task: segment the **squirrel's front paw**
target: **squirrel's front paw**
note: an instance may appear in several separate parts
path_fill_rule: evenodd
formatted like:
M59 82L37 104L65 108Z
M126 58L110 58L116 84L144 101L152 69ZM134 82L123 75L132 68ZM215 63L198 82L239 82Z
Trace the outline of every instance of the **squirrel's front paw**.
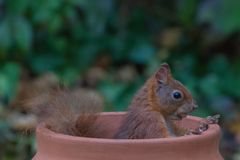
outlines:
M208 116L206 119L206 123L209 124L218 124L220 117L220 116L221 115L217 114L213 116Z
M219 121L220 115L218 114L213 116L209 116L203 121L205 122L200 122L199 127L194 129L195 130L190 130L190 135L199 135L201 134L208 129L210 124L217 124ZM188 134L189 136L189 133Z
M203 122L201 122L197 128L190 130L185 134L188 135L200 135L201 134L208 129L208 124Z

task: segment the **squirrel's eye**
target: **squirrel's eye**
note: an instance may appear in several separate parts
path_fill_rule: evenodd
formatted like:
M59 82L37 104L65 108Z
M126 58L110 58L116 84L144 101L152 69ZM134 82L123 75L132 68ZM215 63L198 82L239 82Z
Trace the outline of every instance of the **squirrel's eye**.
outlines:
M173 91L172 95L173 99L178 100L182 99L182 97L183 97L181 92L177 90Z

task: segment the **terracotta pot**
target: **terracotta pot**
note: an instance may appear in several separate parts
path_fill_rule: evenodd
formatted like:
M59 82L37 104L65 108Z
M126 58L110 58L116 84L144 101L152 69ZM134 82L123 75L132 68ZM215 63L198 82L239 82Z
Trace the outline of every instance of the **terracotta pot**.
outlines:
M218 125L210 125L209 129L201 135L193 135L174 138L149 139L127 140L118 140L112 139L75 137L73 136L65 135L53 132L46 128L42 124L37 127L36 133L37 143L37 152L33 160L159 160L223 160L218 150L220 135L220 129ZM111 138L118 127L125 113L119 112L110 112L108 113L102 113L100 120L107 124L108 134L106 134L106 138ZM198 124L201 119L196 117L189 116L178 123L186 127L192 128Z

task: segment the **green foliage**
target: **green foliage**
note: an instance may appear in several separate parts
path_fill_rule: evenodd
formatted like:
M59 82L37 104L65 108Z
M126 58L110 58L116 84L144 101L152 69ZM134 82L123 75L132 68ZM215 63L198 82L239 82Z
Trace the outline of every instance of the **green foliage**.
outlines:
M224 33L230 33L235 30L239 30L240 28L240 20L238 17L238 16L240 13L239 7L240 3L240 1L236 0L228 1L230 0L223 0L215 1L211 0L209 1L205 1L202 5L202 9L199 13L199 18L200 22L207 21L207 22L211 22L214 27Z
M20 76L20 68L17 64L8 62L10 63L6 63L0 70L0 97L4 97L8 102L11 98L14 98L15 94L18 84Z
M179 18L180 20L185 26L190 27L193 25L194 25L195 21L195 17L197 12L196 11L197 8L199 3L199 0L182 0L180 4L178 13L179 13Z
M25 149L32 145L32 137L18 137L19 133L11 130L9 125L2 120L5 110L12 111L8 106L12 99L16 96L16 92L22 79L31 77L35 78L47 72L53 72L57 74L60 81L70 86L76 87L76 83L88 85L99 91L105 98L107 111L122 111L126 109L135 92L144 82L159 66L163 62L168 62L171 66L174 76L186 85L196 98L199 104L199 109L192 114L200 116L207 116L216 112L223 114L226 119L238 111L237 106L240 96L240 73L239 39L240 19L239 0L207 0L203 1L197 0L174 0L162 1L154 0L150 1L146 0L135 1L123 0L33 0L1 0L0 5L0 126L1 143L2 147L6 142L10 144L5 151L6 159L14 159L19 156L23 159L27 159L33 152L28 149L28 156L23 155ZM97 72L90 73L92 68L98 68ZM88 84L93 78L95 84ZM0 150L0 160L3 154ZM121 69L127 66L127 70Z

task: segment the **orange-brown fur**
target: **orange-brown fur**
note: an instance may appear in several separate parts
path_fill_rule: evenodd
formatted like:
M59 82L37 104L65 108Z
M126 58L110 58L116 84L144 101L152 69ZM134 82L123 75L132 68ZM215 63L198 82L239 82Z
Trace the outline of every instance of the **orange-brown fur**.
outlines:
M102 99L97 95L91 91L83 90L70 91L65 89L60 89L56 90L52 90L47 93L45 93L34 98L29 99L25 103L37 117L40 123L44 122L47 127L56 132L75 136L92 137L101 137L104 133L104 127L96 122L97 116L98 118L98 113L102 111Z

